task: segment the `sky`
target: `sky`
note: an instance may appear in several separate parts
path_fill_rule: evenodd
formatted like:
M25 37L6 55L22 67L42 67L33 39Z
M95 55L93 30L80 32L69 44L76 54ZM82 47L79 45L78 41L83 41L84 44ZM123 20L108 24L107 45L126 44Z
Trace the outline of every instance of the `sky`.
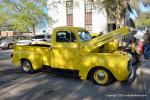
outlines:
M148 12L149 11L150 13L150 7L148 8L144 7L143 3L142 5L141 3L140 7L143 12Z
M144 12L150 12L150 7L144 7L144 5L142 3L140 6L141 11ZM133 9L133 13L135 14L131 14L131 18L136 19L137 15L135 11Z

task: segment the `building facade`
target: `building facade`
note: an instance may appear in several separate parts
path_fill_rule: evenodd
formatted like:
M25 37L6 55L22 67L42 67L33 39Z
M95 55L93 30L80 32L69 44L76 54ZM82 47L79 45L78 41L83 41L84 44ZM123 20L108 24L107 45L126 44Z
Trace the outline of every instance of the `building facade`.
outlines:
M12 36L16 35L16 32L12 31L1 31L1 34L0 35L3 36Z
M97 10L93 9L92 2L92 0L62 0L61 3L56 4L54 8L53 5L49 6L53 1L53 0L48 0L48 13L49 17L50 17L56 22L52 25L52 29L53 28L60 26L77 26L86 28L86 29L92 33L106 32L107 30L107 13L106 15L105 11L99 12ZM55 0L56 1L58 0Z
M105 33L112 30L116 29L115 21L112 17L111 19L106 13L105 10L97 11L99 10L95 9L92 3L93 0L52 0L48 0L48 16L54 20L54 22L51 28L51 30L56 27L61 26L76 26L86 28L89 32L94 33L104 32ZM55 3L53 2L55 1ZM57 3L58 2L60 3Z

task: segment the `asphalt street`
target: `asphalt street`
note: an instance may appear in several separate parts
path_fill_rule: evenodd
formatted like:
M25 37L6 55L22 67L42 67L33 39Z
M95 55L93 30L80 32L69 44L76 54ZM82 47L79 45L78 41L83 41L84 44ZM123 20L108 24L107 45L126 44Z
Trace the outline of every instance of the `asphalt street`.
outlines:
M137 71L137 77L135 81L132 84L119 82L115 82L114 84L107 86L98 86L87 80L80 80L80 79L68 76L63 76L61 75L48 72L40 72L33 74L29 74L25 73L18 67L12 64L12 61L10 55L12 52L12 50L0 50L0 100L150 100L150 70L150 60L142 60L141 65L139 65L139 67Z

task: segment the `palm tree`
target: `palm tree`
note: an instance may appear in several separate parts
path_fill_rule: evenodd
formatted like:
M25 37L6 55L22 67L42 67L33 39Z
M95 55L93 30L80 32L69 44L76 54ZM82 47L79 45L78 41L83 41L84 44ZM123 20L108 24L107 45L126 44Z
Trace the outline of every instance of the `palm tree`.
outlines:
M115 20L117 27L119 26L123 26L124 22L123 24L125 13L126 13L126 9L127 9L131 12L133 13L132 9L134 9L137 13L139 16L141 11L140 8L140 6L138 5L142 4L146 7L149 7L150 5L150 0L93 0L94 7L99 10L105 9L106 12L108 16L113 17Z
M141 11L140 7L142 4L146 7L150 7L150 0L130 0L129 2L131 7L135 10L138 16L140 16L142 11Z

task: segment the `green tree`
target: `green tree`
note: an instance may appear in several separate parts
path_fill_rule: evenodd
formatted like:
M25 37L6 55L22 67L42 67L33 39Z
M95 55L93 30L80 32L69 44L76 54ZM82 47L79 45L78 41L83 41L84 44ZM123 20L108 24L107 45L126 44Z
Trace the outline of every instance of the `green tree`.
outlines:
M140 4L144 4L146 6L144 7L149 7L150 5L150 0L93 0L93 2L95 6L95 8L99 9L100 10L105 9L106 13L107 11L108 16L109 16L113 17L116 21L116 25L123 26L123 25L122 21L123 22L126 11L127 8L131 13L133 9L138 13L136 14L140 15L141 11L140 8Z
M150 13L148 12L144 13L142 13L141 16L136 19L136 26L142 28L146 27L150 27Z
M8 24L9 21L8 22L9 17L9 16L4 10L4 6L2 5L0 5L0 33L1 35L1 31L6 29L9 25L9 22Z
M46 8L47 0L3 0L3 4L8 7L6 8L8 9L5 9L10 16L11 17L11 21L10 23L12 24L12 28L17 31L24 32L30 31L31 30L35 35L35 29L38 27L42 27L47 25L48 23L48 16L46 10L47 10Z
M129 0L130 5L136 12L139 17L142 13L142 12L140 8L141 5L143 5L148 8L150 7L150 0Z

